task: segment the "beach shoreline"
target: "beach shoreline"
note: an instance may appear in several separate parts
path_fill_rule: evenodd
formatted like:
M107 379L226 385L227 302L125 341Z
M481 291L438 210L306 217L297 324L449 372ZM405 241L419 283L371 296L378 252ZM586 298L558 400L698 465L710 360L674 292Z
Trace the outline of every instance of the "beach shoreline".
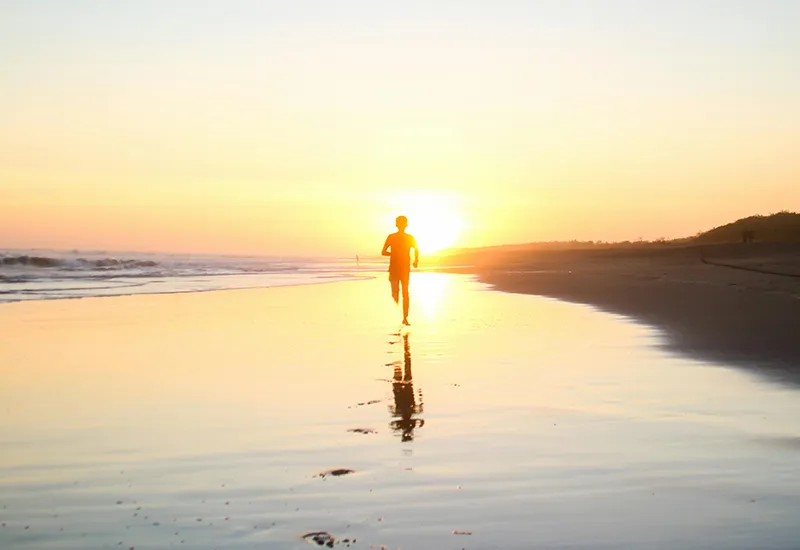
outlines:
M306 545L304 534L324 533L355 548L459 548L465 532L472 547L531 548L531 531L541 546L579 550L645 547L729 548L743 540L748 547L782 549L796 539L798 389L660 353L657 333L649 327L557 300L492 291L473 276L418 273L412 281L412 328L402 327L385 279L215 292L20 302L0 307L0 366L4 414L0 419L0 546L13 549L131 547L153 549L175 545L200 550L264 547L289 550ZM686 509L704 509L702 521L686 524Z
M503 263L487 262L474 269L480 280L501 291L546 296L570 302L586 304L607 312L631 317L662 330L665 337L664 348L673 353L748 368L800 384L800 251L800 247L764 247L721 245L717 246L630 250L566 251L520 255Z

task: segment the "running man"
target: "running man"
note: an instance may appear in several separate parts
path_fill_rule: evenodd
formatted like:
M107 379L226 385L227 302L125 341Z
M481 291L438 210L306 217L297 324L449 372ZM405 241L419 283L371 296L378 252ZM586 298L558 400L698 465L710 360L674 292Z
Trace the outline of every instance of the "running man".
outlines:
M389 235L386 239L382 252L382 256L390 256L389 275L389 280L391 284L392 296L395 303L399 303L400 286L402 285L403 305L403 324L408 326L409 298L410 256L410 249L414 248L414 256L413 267L417 268L419 259L419 251L416 240L413 236L404 232L409 222L405 216L398 216L396 222L397 232Z

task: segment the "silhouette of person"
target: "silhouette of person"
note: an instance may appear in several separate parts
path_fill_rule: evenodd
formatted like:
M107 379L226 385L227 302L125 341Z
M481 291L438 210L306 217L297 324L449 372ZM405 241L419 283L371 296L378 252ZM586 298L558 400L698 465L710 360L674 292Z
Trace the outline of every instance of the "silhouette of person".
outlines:
M392 296L395 303L399 303L400 286L402 287L403 305L403 324L408 325L409 300L410 250L414 248L414 256L413 267L417 268L419 259L419 252L416 240L413 236L404 232L409 222L405 216L398 216L396 222L397 232L389 235L386 239L382 252L382 256L390 256L389 275L389 280L391 284Z
M415 429L423 427L425 423L424 419L416 417L424 410L421 391L419 391L419 403L417 403L414 390L411 366L411 353L407 333L402 335L404 347L404 359L402 368L398 361L394 368L393 382L394 406L390 413L395 418L390 424L392 429L399 433L403 442L413 441Z

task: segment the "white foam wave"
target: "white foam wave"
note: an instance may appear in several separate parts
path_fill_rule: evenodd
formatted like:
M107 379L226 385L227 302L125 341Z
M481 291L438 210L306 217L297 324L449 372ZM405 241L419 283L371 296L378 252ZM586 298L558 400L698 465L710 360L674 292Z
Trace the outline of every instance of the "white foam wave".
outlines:
M309 259L291 259L262 257L198 256L151 254L130 254L110 255L104 251L91 253L52 251L0 251L0 302L58 299L160 293L192 292L323 283L356 278L366 275L373 269L368 266L356 266L351 260Z

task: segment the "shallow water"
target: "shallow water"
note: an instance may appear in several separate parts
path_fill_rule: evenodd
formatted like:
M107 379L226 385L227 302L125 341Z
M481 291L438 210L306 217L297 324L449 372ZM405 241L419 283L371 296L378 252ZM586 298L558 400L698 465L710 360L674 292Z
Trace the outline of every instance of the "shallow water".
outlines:
M585 307L542 298L493 292L463 276L416 273L412 283L412 328L401 330L384 280L259 290L9 304L0 307L0 548L194 548L307 548L306 533L325 531L337 539L336 547L519 549L538 548L796 548L800 534L800 392L744 372L665 355L656 331Z

